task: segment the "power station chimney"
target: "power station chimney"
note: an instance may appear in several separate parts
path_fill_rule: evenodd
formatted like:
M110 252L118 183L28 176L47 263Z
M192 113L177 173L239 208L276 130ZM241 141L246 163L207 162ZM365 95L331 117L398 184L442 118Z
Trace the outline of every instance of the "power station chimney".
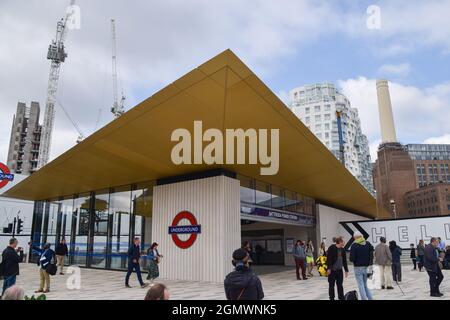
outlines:
M397 140L394 123L392 108L390 97L389 89L387 80L377 80L376 82L379 113L382 141L381 143L393 143L397 142Z

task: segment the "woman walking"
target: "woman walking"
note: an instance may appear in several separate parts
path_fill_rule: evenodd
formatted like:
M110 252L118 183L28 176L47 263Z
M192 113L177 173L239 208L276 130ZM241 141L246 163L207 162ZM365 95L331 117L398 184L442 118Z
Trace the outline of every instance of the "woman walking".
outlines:
M308 276L311 277L313 276L312 271L314 267L314 247L312 241L313 240L309 240L307 244L306 253L306 260L307 266Z
M325 242L322 242L320 246L319 253L319 257L322 256L326 256L326 249Z
M418 264L419 272L422 272L422 269L424 264L424 260L425 250L424 242L422 239L419 242L418 246L417 244L417 260Z
M158 263L159 265L160 260L163 256L159 254L158 249L157 251L158 245L158 243L154 242L148 250L147 253L148 269L148 273L147 280L153 280L159 277L159 268Z

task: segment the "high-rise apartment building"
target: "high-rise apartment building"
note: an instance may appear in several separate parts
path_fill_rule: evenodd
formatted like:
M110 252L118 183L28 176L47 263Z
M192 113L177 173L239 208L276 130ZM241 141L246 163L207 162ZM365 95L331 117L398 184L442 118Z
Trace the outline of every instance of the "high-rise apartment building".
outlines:
M289 96L291 109L300 119L327 147L338 159L342 161L341 157L338 126L337 111L341 114L342 134L344 145L344 159L346 168L352 173L371 194L374 194L368 139L362 132L357 108L352 108L348 99L336 89L335 85L331 83L320 83L298 87L290 91Z
M19 102L17 106L17 110L13 118L7 162L7 165L13 173L29 175L36 170L38 157L41 134L41 127L39 124L40 108L38 102L31 102L30 107L27 107L25 103Z

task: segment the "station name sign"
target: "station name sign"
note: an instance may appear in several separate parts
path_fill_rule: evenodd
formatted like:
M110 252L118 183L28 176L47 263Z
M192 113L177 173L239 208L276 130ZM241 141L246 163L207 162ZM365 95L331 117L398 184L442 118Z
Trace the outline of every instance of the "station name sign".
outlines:
M289 222L293 224L304 225L315 225L315 218L310 216L288 212L287 211L275 210L247 205L241 205L241 214L258 217L265 218L274 222L278 221Z

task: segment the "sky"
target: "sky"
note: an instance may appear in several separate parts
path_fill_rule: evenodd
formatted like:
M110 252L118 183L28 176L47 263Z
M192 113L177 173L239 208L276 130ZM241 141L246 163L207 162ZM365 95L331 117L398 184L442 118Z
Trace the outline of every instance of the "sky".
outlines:
M199 0L179 1L133 0L76 0L80 10L80 29L69 30L66 43L68 57L62 67L57 97L87 137L114 118L109 111L112 103L111 46L110 18L115 18L116 22L119 87L126 97L125 108L129 109L205 61L228 48L234 51L283 101L288 102L287 93L297 86L326 81L335 83L359 111L363 132L368 136L373 161L380 139L375 82L378 77L390 80L390 90L398 140L403 143L450 143L450 1L441 0L415 1L358 1L256 0L252 1L234 0L221 1ZM56 22L65 15L69 0L0 0L0 162L6 162L12 119L18 102L40 101L43 119L49 72L49 62L46 58L47 48L55 34ZM78 133L61 109L57 105L51 155L53 159L75 145Z

